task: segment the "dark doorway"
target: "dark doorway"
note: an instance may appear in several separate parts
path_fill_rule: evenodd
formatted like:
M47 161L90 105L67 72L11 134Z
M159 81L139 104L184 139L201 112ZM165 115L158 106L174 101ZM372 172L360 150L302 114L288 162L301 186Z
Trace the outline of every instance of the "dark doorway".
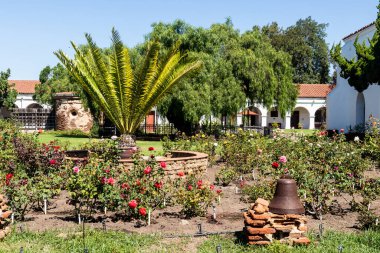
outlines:
M291 127L297 129L299 128L299 124L300 116L299 111L294 111L291 116Z

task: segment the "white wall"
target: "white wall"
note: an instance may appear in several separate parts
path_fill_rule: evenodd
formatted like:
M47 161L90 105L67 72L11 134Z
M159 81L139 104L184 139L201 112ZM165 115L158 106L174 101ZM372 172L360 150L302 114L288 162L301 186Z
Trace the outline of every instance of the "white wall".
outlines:
M24 109L31 105L32 104L36 104L36 103L41 105L41 106L46 109L51 107L47 105L43 105L34 100L33 99L33 94L20 94L20 92L17 96L16 101L15 103L18 108L22 108Z
M354 88L349 85L347 80L339 76L340 70L338 67L337 72L338 77L336 86L327 98L327 129L345 129L346 131L356 125L356 104L358 93ZM365 117L367 120L370 114L378 118L380 117L380 89L379 85L371 85L368 89L363 92L365 101ZM357 35L356 35L344 40L345 44L342 48L342 55L348 59L353 59L356 55L354 45L353 45ZM358 34L359 36L358 42L362 43L364 40L368 46L368 39L374 35L375 31L375 26L371 26Z

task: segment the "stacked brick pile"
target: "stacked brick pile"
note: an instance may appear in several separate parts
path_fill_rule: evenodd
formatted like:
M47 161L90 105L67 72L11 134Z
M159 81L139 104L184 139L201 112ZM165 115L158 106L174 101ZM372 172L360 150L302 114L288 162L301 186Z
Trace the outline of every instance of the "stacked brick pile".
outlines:
M244 224L245 222L244 233L246 234L248 243L252 245L264 245L271 244L274 240L278 240L282 243L286 243L292 245L307 245L311 242L305 235L307 228L306 223L307 221L305 216L294 214L276 214L269 212L269 202L259 197L253 205L251 209L244 213Z
M7 205L7 201L5 199L3 195L0 195L0 239L2 239L8 234L11 232L10 223L10 219L9 221L10 216L12 213Z

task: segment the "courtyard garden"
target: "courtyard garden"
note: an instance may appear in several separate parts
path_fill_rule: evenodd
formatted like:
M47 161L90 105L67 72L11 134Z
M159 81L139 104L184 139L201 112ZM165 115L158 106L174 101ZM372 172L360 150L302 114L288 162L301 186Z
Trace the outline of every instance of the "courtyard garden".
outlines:
M330 133L316 130L311 134L275 131L273 137L264 137L254 132L238 130L234 133L227 133L217 138L200 132L192 136L179 134L174 141L164 137L160 143L137 143L140 151L133 156L133 169L126 169L124 165L119 163L118 139L93 139L71 146L64 143L75 141L78 137L59 137L60 133L54 133L57 140L44 139L54 134L37 131L33 134L24 134L10 122L4 121L0 122L1 167L1 189L13 214L6 219L13 231L0 244L1 252L16 252L22 247L25 252L82 252L87 249L91 252L177 252L181 250L197 252L216 252L218 247L227 252L338 252L338 247L342 246L345 252L354 252L360 248L364 252L378 252L380 248L378 242L379 233L380 149L379 120L372 118L368 122L366 138L347 141L343 130ZM311 240L310 246L293 248L277 243L261 248L246 245L242 231L244 224L243 213L257 198L272 199L277 179L284 174L290 174L297 182L299 196L305 208L308 221L308 236ZM174 150L189 150L208 154L208 164L206 172L202 174L187 168L185 163L169 178L170 166L159 158ZM85 160L75 161L66 158L65 152L74 148L93 150Z

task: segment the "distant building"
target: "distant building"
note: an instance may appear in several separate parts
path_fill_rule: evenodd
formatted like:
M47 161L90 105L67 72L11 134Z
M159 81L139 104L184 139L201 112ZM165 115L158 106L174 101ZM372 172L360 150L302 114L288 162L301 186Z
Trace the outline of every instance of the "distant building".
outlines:
M49 108L49 106L40 104L40 103L32 99L35 92L35 86L40 83L38 80L8 80L9 84L15 84L14 88L18 93L17 98L15 104L17 109L18 108L22 109L39 108Z
M247 108L238 114L237 119L237 125L264 127L269 127L275 124L284 129L297 128L312 129L319 128L326 123L326 97L332 90L332 85L326 84L299 84L299 93L296 104L295 109L291 112L286 113L285 118L283 118L275 107L269 109L260 104L249 105Z
M327 125L328 129L343 129L348 130L355 127L357 125L364 124L371 114L376 118L380 118L380 85L371 85L364 91L359 93L352 87L348 83L348 81L340 76L340 69L338 66L337 71L337 84L333 91L328 95L327 102ZM348 59L352 59L356 57L356 54L354 44L355 39L358 38L358 42L361 43L365 42L368 46L368 39L372 38L376 30L375 23L372 23L358 30L343 38L344 44L342 48L342 55Z

